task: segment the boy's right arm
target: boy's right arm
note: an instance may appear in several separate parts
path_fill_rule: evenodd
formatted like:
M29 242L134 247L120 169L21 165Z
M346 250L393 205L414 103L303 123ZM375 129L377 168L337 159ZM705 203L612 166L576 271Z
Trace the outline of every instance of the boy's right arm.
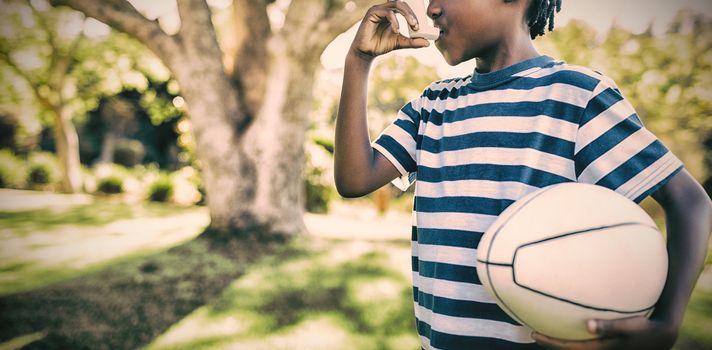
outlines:
M399 34L395 12L401 13L412 28L417 30L417 22L411 9L403 1L389 1L383 4L372 7L367 13L362 22L346 57L341 95L336 125L335 146L335 181L338 192L345 197L358 197L369 193L386 184L400 175L395 166L381 154L372 148L368 133L367 118L367 82L371 64L376 57L396 49L425 47L429 45L428 41L422 38L410 39Z

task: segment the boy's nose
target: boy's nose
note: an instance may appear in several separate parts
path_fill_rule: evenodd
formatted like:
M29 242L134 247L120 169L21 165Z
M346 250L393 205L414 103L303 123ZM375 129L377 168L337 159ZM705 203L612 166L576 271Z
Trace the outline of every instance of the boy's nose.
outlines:
M442 14L442 10L440 6L439 1L436 0L432 0L428 2L427 10L426 10L428 17L429 17L433 20L437 18Z

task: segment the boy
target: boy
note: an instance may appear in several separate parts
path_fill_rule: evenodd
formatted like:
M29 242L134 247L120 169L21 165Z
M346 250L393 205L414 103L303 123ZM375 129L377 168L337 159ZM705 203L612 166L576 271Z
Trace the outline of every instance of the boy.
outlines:
M410 8L403 1L391 1L369 8L347 55L336 132L335 177L338 191L347 198L364 195L394 180L405 188L416 178L412 243L413 283L417 329L424 349L525 349L544 347L559 349L668 349L674 344L687 302L703 263L712 222L712 204L700 186L664 146L643 127L635 113L611 80L591 70L568 65L537 53L531 39L543 34L547 24L552 31L554 15L562 3L545 0L430 0L427 12L441 32L435 44L451 66L476 57L476 69L471 76L432 83L420 97L403 106L396 119L372 145L369 140L366 121L367 76L374 57L397 49L429 46L425 39L410 39L399 35L395 13L401 13L415 31L418 25ZM595 340L576 342L557 340L533 333L507 316L482 289L475 271L476 247L483 232L508 205L537 188L570 181L588 182L608 187L638 202L651 194L665 209L668 236L669 272L665 289L650 320L640 317L612 321L590 320L587 325Z

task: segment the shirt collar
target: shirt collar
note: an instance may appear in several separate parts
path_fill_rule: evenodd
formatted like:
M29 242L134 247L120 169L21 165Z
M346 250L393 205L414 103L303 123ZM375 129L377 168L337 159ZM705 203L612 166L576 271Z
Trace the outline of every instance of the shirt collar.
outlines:
M528 59L498 70L486 73L479 73L475 68L470 84L478 88L488 88L522 76L517 73L521 73L527 70L545 67L554 61L551 57L544 55Z

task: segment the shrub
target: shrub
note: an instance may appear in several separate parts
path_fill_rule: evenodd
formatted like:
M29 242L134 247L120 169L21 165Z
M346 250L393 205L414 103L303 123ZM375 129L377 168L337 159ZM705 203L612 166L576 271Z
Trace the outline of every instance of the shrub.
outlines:
M81 167L82 184L82 188L83 192L88 193L93 193L97 191L97 176L93 173L92 169L86 167L85 165Z
M206 191L205 187L201 181L197 186L197 190L199 194L199 200L194 204L198 205L203 206L207 204L206 201L207 197L206 196Z
M199 172L194 168L190 166L186 166L171 174L171 178L174 190L171 200L174 203L180 205L190 205L201 204L204 200L204 192L201 192L202 182Z
M13 153L8 150L0 150L0 188L14 188L18 189L23 187L26 176L26 168L25 163L16 157Z
M11 149L17 151L16 144L15 144L18 132L19 126L19 122L16 117L10 114L0 112L0 148L7 149Z
M332 186L324 182L322 174L324 172L319 168L312 168L307 170L307 175L304 182L306 195L305 202L306 210L315 213L326 213L329 209L329 204L333 196L333 190Z
M58 162L55 155L47 152L34 152L28 158L28 170L26 176L26 181L29 188L44 188L57 182L60 177L60 170Z
M166 202L170 200L173 194L174 190L174 185L170 177L166 176L161 176L155 181L150 185L148 193L150 201L161 202Z
M99 192L107 194L115 194L124 192L123 184L124 180L120 177L115 175L110 175L110 176L103 178L98 181L97 190Z
M104 179L113 177L121 179L121 192L133 198L144 198L149 185L158 177L158 172L150 170L141 165L138 169L132 168L130 169L118 164L112 163L97 164L93 169L93 173L96 178L96 188L98 192L102 192L100 186ZM119 183L119 180L111 180L115 183Z
M44 164L36 164L31 166L30 167L27 177L27 183L32 186L36 185L41 186L50 184L51 180L51 170Z
M334 151L334 140L328 138L315 136L312 139L315 144L321 147L328 152L328 153L333 155Z
M332 156L328 151L328 147L310 143L306 143L305 147L306 159L304 173L305 199L305 209L310 212L320 213L324 213L328 212L331 199L335 197L335 194L331 171L333 160Z
M329 205L331 193L331 191L329 187L307 181L306 182L306 210L313 213L327 213L329 209Z
M139 164L143 161L145 154L145 147L140 141L134 140L123 139L116 142L113 157L114 163L130 168Z

